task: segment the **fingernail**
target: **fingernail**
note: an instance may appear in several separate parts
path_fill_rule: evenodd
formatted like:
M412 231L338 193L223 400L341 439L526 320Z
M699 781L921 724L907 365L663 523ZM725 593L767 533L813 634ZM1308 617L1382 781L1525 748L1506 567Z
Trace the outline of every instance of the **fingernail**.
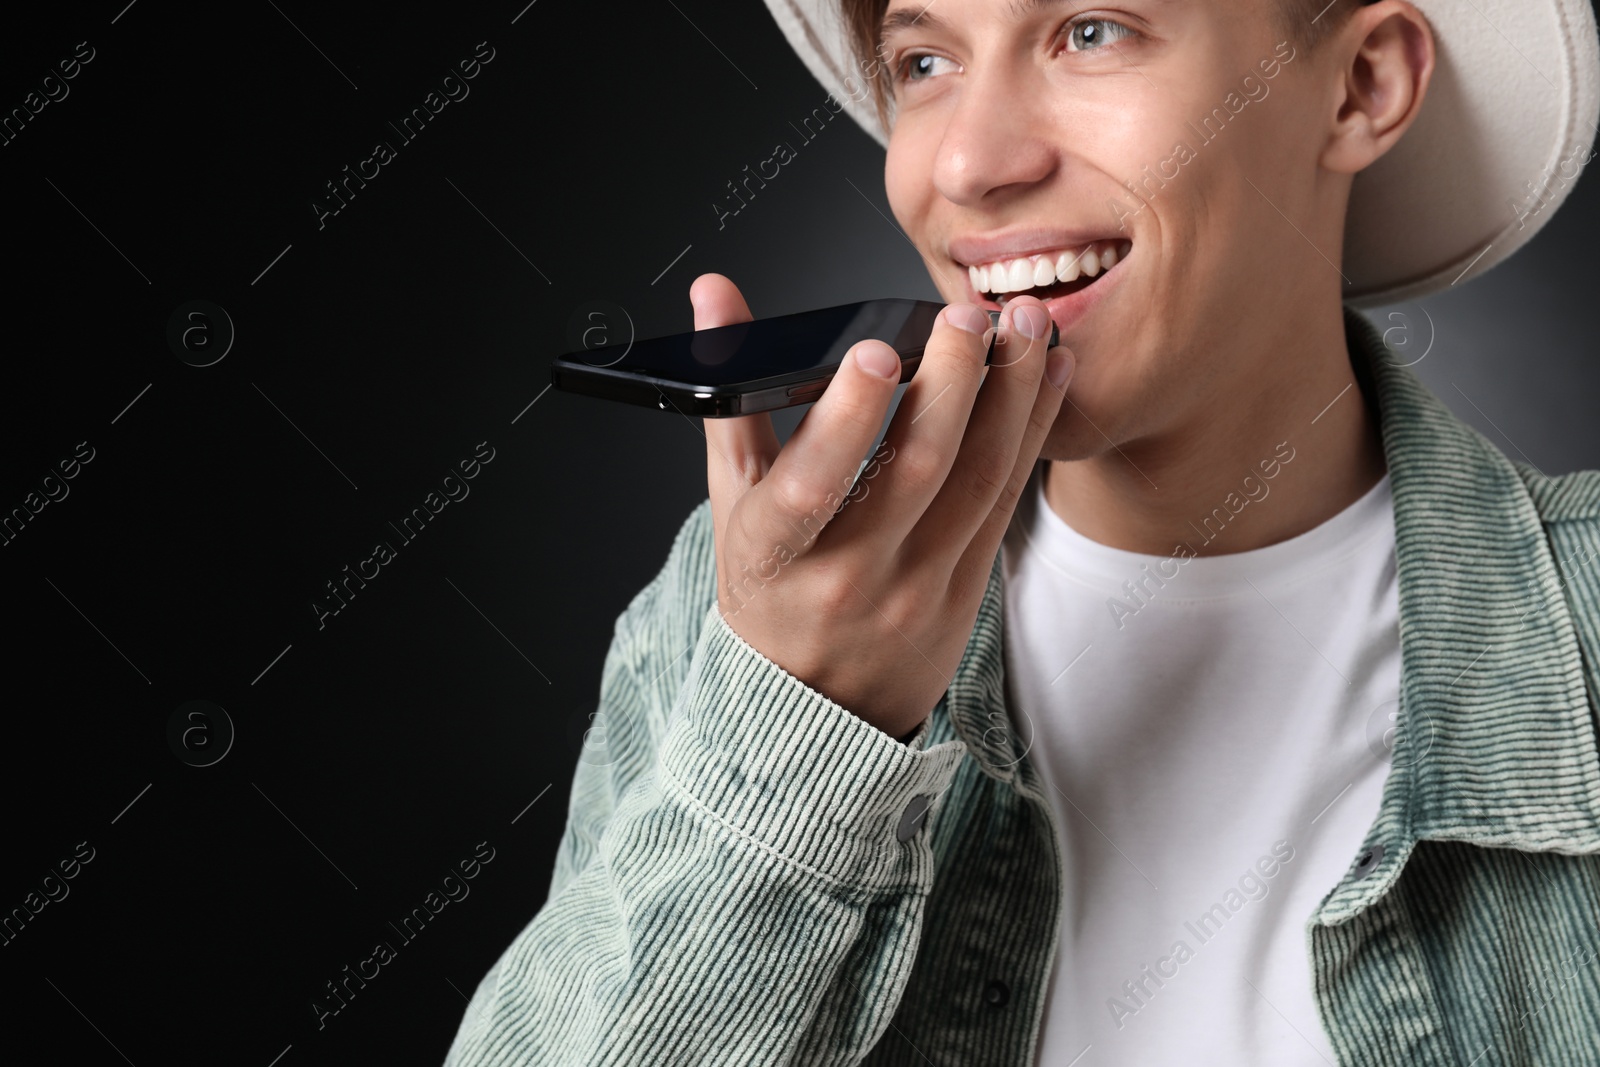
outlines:
M1037 339L1045 335L1051 321L1050 317L1039 308L1028 306L1014 309L1011 314L1011 328L1028 338Z
M951 304L944 309L943 316L946 322L969 333L982 335L989 326L989 319L978 307L968 304Z
M990 311L986 313L989 320L991 330L997 332L1001 329L1003 321L1003 311ZM1056 347L1060 344L1059 325L1052 320L1049 340L1047 351Z
M1047 360L1046 374L1049 380L1057 389L1063 388L1071 376L1075 365L1075 355L1069 350L1059 348L1051 352Z
M867 373L882 378L899 378L901 366L898 356L889 348L881 343L862 345L855 350L854 357L858 367Z

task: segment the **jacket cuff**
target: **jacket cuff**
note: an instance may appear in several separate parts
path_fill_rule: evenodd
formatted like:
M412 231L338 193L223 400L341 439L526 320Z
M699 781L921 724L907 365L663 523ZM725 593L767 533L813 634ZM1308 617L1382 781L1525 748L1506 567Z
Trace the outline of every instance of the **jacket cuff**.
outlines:
M660 754L661 775L728 829L825 877L853 884L878 884L922 866L927 830L966 750L958 739L924 748L927 726L919 727L909 745L891 737L794 677L738 636L714 605L708 612Z

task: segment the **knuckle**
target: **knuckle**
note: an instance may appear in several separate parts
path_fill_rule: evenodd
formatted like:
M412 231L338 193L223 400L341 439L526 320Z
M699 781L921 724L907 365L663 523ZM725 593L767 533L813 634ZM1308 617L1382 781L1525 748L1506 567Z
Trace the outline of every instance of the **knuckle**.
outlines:
M1013 361L1010 366L1014 373L1030 381L1043 377L1043 365L1047 349L1047 338L1033 339L1014 334L1011 343Z
M841 398L833 413L844 425L843 429L847 432L871 429L875 431L882 419L884 405L860 397L847 394Z
M985 361L987 343L975 338L969 348L965 348L945 365L950 368L948 374L957 386L974 392L980 387L987 368Z
M1009 518L1015 511L1021 499L1025 480L1008 477L996 496L993 509L999 516Z
M905 442L895 454L896 477L900 484L915 492L935 487L943 481L944 460L938 450L916 442Z
M990 368L1013 368L1026 363L1034 345L1028 338L1009 328L1002 328L996 332L994 351L989 364Z
M1014 463L1004 452L990 448L977 453L970 459L964 480L965 489L976 500L989 502L1004 491L1009 481Z
M1052 428L1059 414L1065 395L1063 391L1050 387L1046 389L1040 389L1036 397L1036 401L1029 415L1028 424L1025 431L1025 440L1042 439Z
M771 491L771 502L783 518L792 521L808 515L822 505L824 494L805 474L791 472L769 478L765 483Z
M881 421L888 402L887 396L878 391L865 388L850 376L836 375L826 388L818 408L822 409L828 421L843 425L846 430L870 427L875 432Z
M863 605L862 595L844 572L836 569L819 579L813 588L807 590L807 602L821 620L835 623L854 618L858 615Z
M972 385L982 373L992 331L987 331L981 335L969 333L953 326L948 326L943 334L936 332L925 349L923 364L935 363L938 367L940 376L954 380L957 385Z
M927 626L931 618L932 606L926 602L921 590L921 583L904 583L897 595L893 595L880 600L877 609L898 634L911 634Z
M951 346L953 353L963 368L975 374L979 372L984 363L984 358L995 335L994 328L992 327L979 334L973 334L962 331L954 331L961 335Z

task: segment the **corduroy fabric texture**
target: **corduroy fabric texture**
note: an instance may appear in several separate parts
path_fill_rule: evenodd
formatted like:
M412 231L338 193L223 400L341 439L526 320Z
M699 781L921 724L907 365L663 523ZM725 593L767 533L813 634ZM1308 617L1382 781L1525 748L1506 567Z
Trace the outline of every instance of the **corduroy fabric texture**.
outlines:
M683 525L662 570L619 617L603 672L597 721L606 738L578 764L549 898L478 985L447 1057L447 1067L604 1064L1031 1065L1060 921L1061 856L1044 787L1006 713L1002 664L1002 581L998 559L955 680L909 745L889 738L788 674L739 638L717 612L709 502L702 502ZM1377 404L1394 496L1403 664L1398 737L1378 816L1348 873L1306 920L1309 980L1340 1065L1600 1065L1600 765L1594 711L1600 676L1600 473L1551 478L1509 459L1451 413L1390 355L1368 320L1346 311L1353 367ZM917 797L933 801L907 841L896 831Z

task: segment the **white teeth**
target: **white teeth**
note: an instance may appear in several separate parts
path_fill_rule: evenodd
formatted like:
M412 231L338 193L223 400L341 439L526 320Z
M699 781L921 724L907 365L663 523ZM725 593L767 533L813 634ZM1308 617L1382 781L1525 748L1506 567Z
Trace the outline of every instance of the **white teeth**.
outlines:
M1008 291L1019 291L1031 287L1032 283L1033 271L1032 263L1026 259L1015 259L1009 266L1007 281Z
M995 262L969 267L969 279L977 292L998 295L1045 287L1060 282L1071 282L1083 277L1095 277L1128 257L1133 242L1126 240L1109 240L1090 245L1082 249Z

